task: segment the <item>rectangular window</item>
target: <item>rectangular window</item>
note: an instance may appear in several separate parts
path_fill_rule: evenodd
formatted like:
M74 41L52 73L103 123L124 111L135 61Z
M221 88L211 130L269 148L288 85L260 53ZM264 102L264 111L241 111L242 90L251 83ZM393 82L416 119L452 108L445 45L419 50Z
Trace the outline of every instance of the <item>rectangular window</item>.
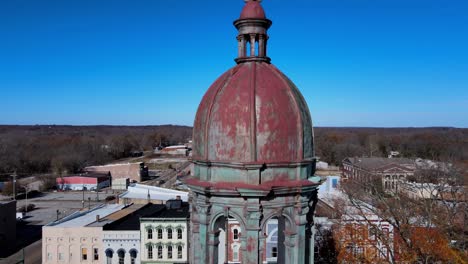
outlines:
M167 235L168 239L172 239L172 229L168 229L167 231Z
M182 259L182 249L183 251L182 246L178 246L177 251L178 249L178 259Z
M47 254L47 258L49 261L52 260L52 253L48 252Z
M94 248L94 260L99 260L99 255L98 250L99 252L98 248Z
M234 240L238 240L239 238L239 233L238 229L234 229L233 232L233 238Z
M58 260L60 261L64 261L64 254L63 253L59 253L58 256Z
M276 258L278 255L278 251L277 247L273 247L272 250L272 257Z
M182 229L177 229L177 239L182 239Z
M168 259L172 259L172 255L173 257L172 252L172 246L168 246L167 250L168 258Z
M339 179L332 179L332 188L337 188L338 180Z
M87 248L82 248L81 252L82 250L82 260L87 260Z
M157 251L158 256L157 254L158 259L162 259L163 257L163 255L162 250L163 252L162 248L163 250L162 246L158 246Z
M158 229L157 233L157 237L158 239L162 239L163 237L163 230L162 229Z
M150 246L148 248L148 259L153 259L153 248L154 247Z
M238 261L239 259L239 248L238 246L234 246L233 249L233 261Z

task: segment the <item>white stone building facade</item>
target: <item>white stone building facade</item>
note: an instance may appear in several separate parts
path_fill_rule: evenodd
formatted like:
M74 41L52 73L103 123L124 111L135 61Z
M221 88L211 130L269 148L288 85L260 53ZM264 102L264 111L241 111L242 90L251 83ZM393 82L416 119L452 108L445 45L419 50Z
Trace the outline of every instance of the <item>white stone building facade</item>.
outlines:
M136 264L140 264L140 231L130 230L120 230L116 231L111 230L107 231L102 231L102 240L103 250L102 255L104 261L100 263L111 264L118 264L123 263Z
M188 219L184 218L143 218L140 220L141 242L141 263L188 263Z

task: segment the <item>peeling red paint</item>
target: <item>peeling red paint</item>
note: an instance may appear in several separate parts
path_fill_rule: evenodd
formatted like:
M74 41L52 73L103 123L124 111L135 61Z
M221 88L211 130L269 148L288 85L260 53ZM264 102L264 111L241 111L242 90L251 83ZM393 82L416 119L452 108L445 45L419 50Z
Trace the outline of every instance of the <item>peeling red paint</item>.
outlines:
M303 113L302 107L306 104L303 98L296 93L297 88L282 74L273 65L263 62L247 62L238 65L228 71L211 86L203 98L196 116L194 128L194 146L193 160L215 160L225 162L234 161L244 163L254 162L273 163L282 161L293 162L299 162L304 160L303 149L313 149L312 140L304 140L304 137L312 137L312 135L304 135L304 131L311 131L311 124L310 117ZM203 147L203 151L199 151L196 147Z

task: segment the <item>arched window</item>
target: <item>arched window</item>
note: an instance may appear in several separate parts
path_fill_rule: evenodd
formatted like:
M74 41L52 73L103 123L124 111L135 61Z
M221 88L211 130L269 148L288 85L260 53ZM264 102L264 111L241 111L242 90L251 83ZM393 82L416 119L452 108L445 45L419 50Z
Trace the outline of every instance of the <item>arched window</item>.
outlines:
M121 264L126 264L124 263L125 255L125 251L121 249L117 251L118 257L118 263Z
M148 252L147 250L148 255L148 259L153 259L153 248L150 244L150 246L148 246Z
M148 229L147 232L147 239L152 239L153 237L153 230L152 229Z
M129 252L130 256L130 260L131 260L130 264L135 264L136 262L137 255L137 251L135 249L131 249Z
M162 246L158 246L157 249L157 257L158 259L162 259L163 258L163 254L162 251L163 253L163 248Z
M238 245L234 245L233 248L233 261L239 261L239 247Z
M157 237L158 239L162 239L163 237L163 231L160 227L157 231Z
M62 246L58 246L58 259L59 261L63 261L65 260L64 247Z
M170 227L167 231L167 237L168 239L172 239L172 230Z
M178 229L177 230L177 239L182 239L182 229L180 228Z
M172 246L168 246L167 249L167 255L168 259L172 259L173 256L172 251Z
M177 248L178 259L182 259L183 253L183 249L181 245L180 244Z
M106 257L106 262L107 264L111 264L112 262L113 253L112 249L108 249L105 251Z

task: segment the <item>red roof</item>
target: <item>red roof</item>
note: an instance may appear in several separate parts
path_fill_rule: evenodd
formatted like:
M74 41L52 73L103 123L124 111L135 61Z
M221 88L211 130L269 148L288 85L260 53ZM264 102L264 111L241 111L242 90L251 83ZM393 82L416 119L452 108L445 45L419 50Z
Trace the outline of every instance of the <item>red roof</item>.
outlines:
M212 84L204 96L200 104L196 115L193 132L193 160L244 163L258 163L299 162L313 158L312 124L307 104L297 88L288 78L273 65L263 62L254 61L239 64L226 72Z
M262 7L259 2L260 1L253 1L251 0L246 3L240 15L240 19L264 19L266 18L265 13Z

